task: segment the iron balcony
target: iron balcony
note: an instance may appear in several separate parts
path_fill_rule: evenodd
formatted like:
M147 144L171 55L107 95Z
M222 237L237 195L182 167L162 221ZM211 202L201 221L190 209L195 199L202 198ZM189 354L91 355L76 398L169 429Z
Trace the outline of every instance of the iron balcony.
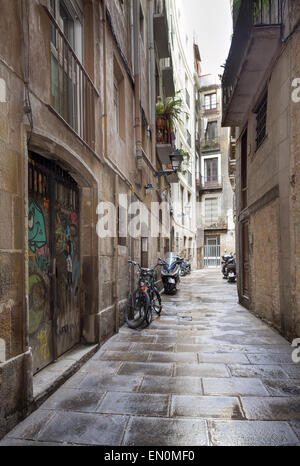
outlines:
M223 103L222 126L240 126L244 119L261 84L266 72L280 48L281 43L280 39L281 35L282 13L282 0L271 0L267 3L263 0L243 0L238 11L235 12L235 27L230 51L228 56L222 81L223 99Z

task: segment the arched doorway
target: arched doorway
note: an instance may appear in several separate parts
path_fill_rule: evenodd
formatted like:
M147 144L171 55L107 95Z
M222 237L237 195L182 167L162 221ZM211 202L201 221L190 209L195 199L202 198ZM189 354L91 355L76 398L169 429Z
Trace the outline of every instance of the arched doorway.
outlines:
M80 294L81 278L79 228L80 209L79 204L79 189L74 179L54 162L34 153L29 153L28 180L28 192L29 196L28 215L29 313L29 339L33 355L33 373L37 372L78 343L81 335L80 310Z

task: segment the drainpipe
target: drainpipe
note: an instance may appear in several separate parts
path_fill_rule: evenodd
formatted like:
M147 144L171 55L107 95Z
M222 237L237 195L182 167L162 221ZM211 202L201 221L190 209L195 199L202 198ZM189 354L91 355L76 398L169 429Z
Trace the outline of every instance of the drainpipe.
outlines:
M154 8L154 4L153 0L149 0L149 22L148 26L149 32L149 42L150 64L150 68L149 72L150 76L150 124L152 143L152 162L155 161L156 143L155 139L156 132L155 134L156 128L156 96L155 73L155 61L154 38L154 29L153 24Z
M106 158L107 155L107 56L106 52L107 36L106 11L106 0L102 0L102 14L103 36L103 151Z
M139 28L140 20L139 22L140 12L140 0L133 0L133 19L134 47L134 66L135 88L134 94L135 96L135 126L136 148L136 152L137 168L140 170L142 167L142 143L141 120L141 110L140 106L141 98L140 66L139 53Z
M114 238L114 274L115 280L114 293L113 300L114 298L115 316L115 332L118 333L119 331L119 263L118 242L118 238L117 233ZM116 225L117 227L118 218L119 196L119 176L115 173L114 182L114 190L115 196L114 194L116 217Z

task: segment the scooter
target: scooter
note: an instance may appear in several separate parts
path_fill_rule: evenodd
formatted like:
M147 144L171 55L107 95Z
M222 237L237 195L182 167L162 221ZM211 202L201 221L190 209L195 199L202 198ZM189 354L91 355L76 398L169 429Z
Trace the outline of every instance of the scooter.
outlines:
M182 262L180 265L180 276L186 276L188 272L187 269L187 264L184 259L185 258L179 258L183 261Z
M189 258L186 262L186 268L187 274L191 274L191 259Z
M175 294L177 291L177 286L180 282L180 275L181 265L184 259L178 257L175 253L171 252L166 255L166 260L160 259L159 258L159 262L162 267L161 271L161 275L165 293L168 295L171 294Z
M227 279L228 277L228 272L227 268L228 262L234 258L233 254L231 253L230 255L226 255L226 254L222 256L222 267L223 279Z
M228 260L227 265L227 274L228 282L235 282L236 280L236 264L235 259L233 256L232 258Z

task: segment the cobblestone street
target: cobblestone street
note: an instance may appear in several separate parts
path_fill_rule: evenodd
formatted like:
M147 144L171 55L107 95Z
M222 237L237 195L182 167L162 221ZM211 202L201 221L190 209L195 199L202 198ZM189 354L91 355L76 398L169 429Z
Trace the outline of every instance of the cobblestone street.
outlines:
M157 446L212 445L300 445L300 364L294 364L291 357L292 351L290 344L275 331L237 304L236 285L223 280L220 271L202 269L183 279L177 296L163 296L164 303L162 316L153 322L149 328L139 331L133 331L124 326L117 335L109 340L88 362L36 411L6 436L0 444L5 445L123 445L130 446L153 445Z

